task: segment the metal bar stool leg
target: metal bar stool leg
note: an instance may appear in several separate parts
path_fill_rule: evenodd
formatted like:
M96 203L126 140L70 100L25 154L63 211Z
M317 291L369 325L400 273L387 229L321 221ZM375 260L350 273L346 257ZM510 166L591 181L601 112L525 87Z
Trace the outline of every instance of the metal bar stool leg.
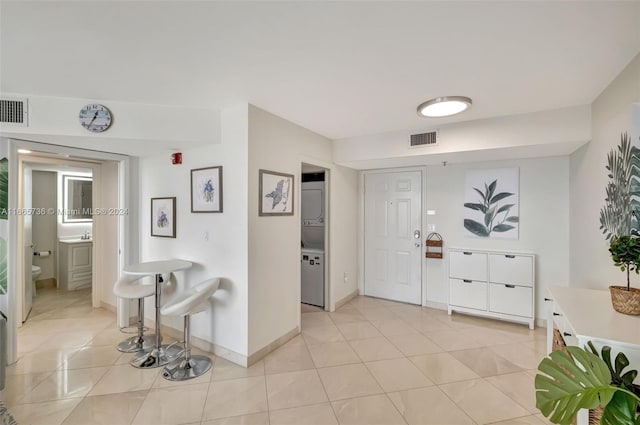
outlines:
M175 360L166 366L163 371L163 377L168 380L175 381L181 381L194 378L204 374L211 368L212 363L209 357L197 355L191 355L190 332L190 315L184 315L184 346L183 357Z
M127 339L118 344L117 349L122 352L131 353L150 349L153 345L155 340L155 335L144 335L144 298L138 298L137 335Z

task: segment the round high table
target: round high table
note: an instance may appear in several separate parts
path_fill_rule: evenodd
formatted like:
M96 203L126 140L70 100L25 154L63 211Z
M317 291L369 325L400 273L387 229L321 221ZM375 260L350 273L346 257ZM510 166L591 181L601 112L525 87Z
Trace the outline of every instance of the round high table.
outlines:
M143 351L141 355L135 358L131 361L131 365L138 368L156 368L167 364L171 359L169 359L166 350L167 346L162 344L161 329L161 292L162 274L165 274L190 268L192 263L185 260L174 259L172 260L153 261L129 265L123 268L123 273L131 275L155 275L156 292L155 297L155 345L151 349Z

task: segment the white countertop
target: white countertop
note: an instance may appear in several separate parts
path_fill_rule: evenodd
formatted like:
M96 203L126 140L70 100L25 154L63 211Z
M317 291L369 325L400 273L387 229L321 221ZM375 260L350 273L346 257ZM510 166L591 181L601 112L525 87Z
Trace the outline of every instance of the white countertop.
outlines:
M177 259L170 260L165 260L145 262L141 263L128 265L123 268L123 273L131 275L139 275L162 274L190 268L193 264L189 261Z
M619 313L613 309L609 291L570 287L550 286L548 291L552 299L562 310L564 317L578 338L593 339L632 346L640 346L640 316L632 316Z
M60 239L59 242L62 243L72 244L81 243L92 243L92 239L85 239L75 238L72 238L68 239Z

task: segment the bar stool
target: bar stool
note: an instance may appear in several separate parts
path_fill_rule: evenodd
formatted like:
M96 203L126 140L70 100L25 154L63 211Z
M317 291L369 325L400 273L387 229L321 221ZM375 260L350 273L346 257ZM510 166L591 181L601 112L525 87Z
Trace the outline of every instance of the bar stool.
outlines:
M113 290L114 294L118 297L126 299L138 299L137 335L120 342L117 347L118 351L129 353L137 352L151 348L155 340L155 335L144 335L144 331L149 329L144 327L144 298L155 295L155 286L152 284L143 284L139 281L148 276L140 275L124 275L116 281ZM126 333L125 327L120 330Z
M213 278L200 283L187 291L176 299L162 307L161 312L164 315L177 316L184 316L184 349L174 361L164 367L163 373L163 377L168 380L175 381L181 381L191 379L206 373L211 368L211 359L205 356L195 355L191 356L190 331L190 316L205 311L209 306L209 299L214 292L219 288L220 282L220 278Z

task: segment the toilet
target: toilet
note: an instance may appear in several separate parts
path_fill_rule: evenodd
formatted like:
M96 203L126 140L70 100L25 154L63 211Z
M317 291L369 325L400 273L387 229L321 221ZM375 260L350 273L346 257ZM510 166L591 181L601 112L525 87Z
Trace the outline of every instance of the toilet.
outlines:
M36 294L36 281L41 274L41 270L40 266L32 265L32 272L33 296L37 295Z

